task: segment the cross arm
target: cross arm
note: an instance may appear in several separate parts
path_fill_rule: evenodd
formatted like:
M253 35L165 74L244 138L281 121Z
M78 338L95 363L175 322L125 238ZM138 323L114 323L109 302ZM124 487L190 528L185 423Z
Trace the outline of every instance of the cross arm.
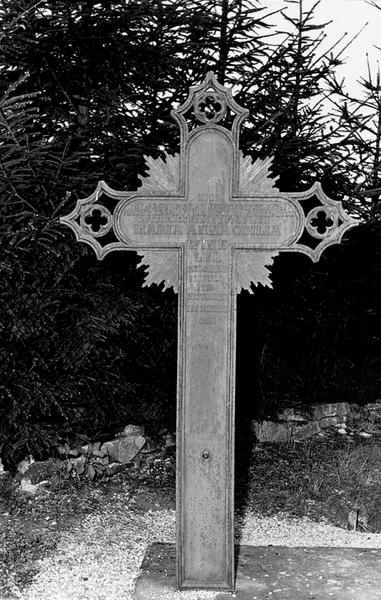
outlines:
M253 234L241 240L241 244L236 244L236 290L238 294L242 288L252 292L251 283L272 287L270 271L274 258L281 252L300 252L310 257L314 262L318 261L325 249L331 245L340 243L345 233L359 222L344 211L341 202L333 200L325 194L320 183L315 183L308 191L298 192L281 192L276 186L276 180L271 174L272 157L254 161L240 152L239 189L236 198L240 210L244 216L247 212L239 206L251 205L254 223L250 224L250 216L246 222L246 229Z
M303 202L315 198L315 206L305 211L300 234L297 241L284 250L302 252L311 258L315 262L317 263L325 249L332 245L340 243L345 233L350 229L358 225L358 220L350 216L344 209L341 202L334 200L325 194L320 183L316 181L309 190L302 192L295 192L281 193L281 195L293 203L300 204L303 208Z
M124 250L128 249L132 250L135 248L127 248L127 244L123 241L116 239L109 243L105 244L101 243L101 239L107 236L113 229L113 225L114 221L112 212L102 201L102 196L104 195L118 203L132 196L137 193L114 190L103 181L99 181L95 191L87 197L82 199L78 199L75 207L72 212L67 215L60 217L59 222L67 226L73 231L77 241L85 243L92 247L98 259L101 260L109 253L116 250Z
M61 223L71 228L75 235L77 240L86 243L92 247L96 254L98 260L102 260L106 255L113 251L122 250L140 251L146 246L152 248L153 244L152 236L146 244L141 238L133 240L125 234L121 225L131 200L135 197L146 197L157 201L163 197L167 199L181 198L180 163L179 154L171 155L164 151L164 159L144 156L147 172L145 176L138 175L142 185L137 191L122 191L113 189L103 181L99 182L94 192L85 198L77 200L76 206L71 213L60 218ZM142 214L142 220L148 216ZM114 208L109 208L110 204Z
M185 199L174 195L145 195L152 190L152 185L143 187L137 192L116 191L104 182L100 180L95 191L88 197L77 201L76 206L71 213L60 218L60 222L66 225L74 232L76 239L89 245L95 252L99 261L111 252L125 250L137 252L142 258L138 266L145 266L148 270L144 286L164 281L164 288L172 286L177 292L179 277L179 268L178 253L186 238L186 206Z

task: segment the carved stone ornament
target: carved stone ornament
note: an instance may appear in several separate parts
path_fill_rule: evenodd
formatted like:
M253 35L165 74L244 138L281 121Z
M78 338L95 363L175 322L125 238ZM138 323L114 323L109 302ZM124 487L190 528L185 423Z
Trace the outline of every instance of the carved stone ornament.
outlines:
M234 511L233 507L236 298L242 288L251 291L251 283L271 287L270 269L274 259L280 252L299 251L317 261L325 248L340 241L345 232L357 222L344 212L341 203L328 198L318 183L305 193L281 193L276 186L276 177L271 175L272 158L253 160L239 152L240 125L249 112L235 102L229 90L218 83L213 73L208 73L202 84L190 88L188 100L172 113L180 128L181 138L179 155L146 160L148 171L139 190L131 192L115 191L101 181L92 196L78 201L73 212L60 220L73 230L78 240L90 244L100 260L111 251L132 250L142 256L141 265L147 268L146 285L163 282L178 291L177 448L177 561L176 578L179 589L234 590ZM313 208L305 214L302 202L313 197ZM113 212L107 207L115 205Z
M115 191L103 181L99 182L96 191L88 197L77 201L76 209L59 220L73 230L77 239L91 245L99 260L114 250L132 250L143 256L141 263L148 271L145 285L165 281L165 288L172 286L177 291L180 277L179 251L187 246L194 230L196 214L189 207L189 142L200 130L222 132L232 141L231 172L231 196L227 201L237 208L234 214L227 210L227 222L237 232L242 231L242 235L233 235L236 251L235 288L238 293L242 288L251 291L250 283L271 286L268 268L275 256L284 251L303 252L316 263L327 246L339 243L347 230L356 225L357 221L344 212L341 202L330 199L323 191L319 183L315 183L308 191L282 193L275 187L277 177L271 175L272 158L253 160L238 150L240 125L249 113L237 104L232 97L231 90L219 84L213 73L209 72L201 84L191 87L186 102L172 113L180 128L181 135L180 154L170 155L165 152L163 158L145 157L148 172L146 177L140 177L142 185L136 192ZM151 236L142 234L149 212L138 217L129 210L138 204L152 206L156 200L156 212L152 210ZM306 216L302 208L302 202L314 196L318 203ZM103 194L118 202L113 214L101 203ZM192 110L200 125L189 132L186 115ZM320 243L310 245L298 242L305 231ZM221 125L228 109L234 117L230 131ZM103 244L101 239L111 231L115 234L115 240ZM211 226L212 216L198 225ZM213 187L213 182L205 182L205 193ZM239 212L246 227L238 228ZM248 248L265 251L249 253ZM251 206L251 211L244 211L247 203ZM226 228L221 227L222 236L226 235ZM250 213L247 222L242 215ZM206 204L217 204L206 199ZM217 188L211 193L216 196ZM260 222L262 227L254 226Z

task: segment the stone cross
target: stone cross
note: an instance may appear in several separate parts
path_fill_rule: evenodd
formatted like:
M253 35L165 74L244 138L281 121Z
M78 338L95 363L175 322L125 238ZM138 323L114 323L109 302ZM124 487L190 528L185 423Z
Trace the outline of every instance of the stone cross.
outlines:
M146 161L149 170L137 192L115 191L101 181L92 196L78 201L75 210L60 220L73 230L77 239L90 245L100 260L111 251L132 250L143 256L141 263L149 269L145 285L165 281L165 287L172 286L178 293L177 467L177 588L234 589L233 494L236 307L236 294L243 289L251 291L251 284L271 286L268 268L280 252L299 251L317 261L326 247L341 241L343 234L357 222L345 213L340 203L327 197L317 182L306 192L282 193L275 186L275 180L270 174L271 158L253 161L239 152L239 134L241 123L249 113L234 101L231 91L218 83L213 73L209 72L201 84L190 88L188 100L171 114L179 125L181 134L180 153ZM303 210L303 201L308 199L308 210ZM114 211L108 206L114 200Z

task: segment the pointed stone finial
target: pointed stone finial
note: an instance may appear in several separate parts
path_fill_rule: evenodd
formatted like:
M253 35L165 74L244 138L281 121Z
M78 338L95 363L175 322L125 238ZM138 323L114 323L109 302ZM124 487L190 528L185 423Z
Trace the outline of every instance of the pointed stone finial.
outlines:
M234 143L238 146L240 126L245 118L249 115L249 111L243 108L234 100L231 89L225 87L218 82L214 73L210 70L206 75L204 80L201 84L190 87L188 98L179 108L172 111L171 114L178 124L181 132L181 145L185 145L189 132L188 125L185 116L193 107L193 113L200 125L215 125L221 123L229 110L233 118L231 128L231 132Z

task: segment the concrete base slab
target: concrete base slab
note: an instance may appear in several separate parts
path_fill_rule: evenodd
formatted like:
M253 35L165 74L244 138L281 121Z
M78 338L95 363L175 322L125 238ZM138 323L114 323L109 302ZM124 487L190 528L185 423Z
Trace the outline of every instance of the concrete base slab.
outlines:
M312 547L258 547L241 545L236 547L236 594L225 592L215 592L215 600L301 600L381 600L381 549ZM135 591L133 596L134 600L169 600L189 597L189 592L180 593L175 590L175 545L156 543L149 547L142 564L142 571L137 581Z

